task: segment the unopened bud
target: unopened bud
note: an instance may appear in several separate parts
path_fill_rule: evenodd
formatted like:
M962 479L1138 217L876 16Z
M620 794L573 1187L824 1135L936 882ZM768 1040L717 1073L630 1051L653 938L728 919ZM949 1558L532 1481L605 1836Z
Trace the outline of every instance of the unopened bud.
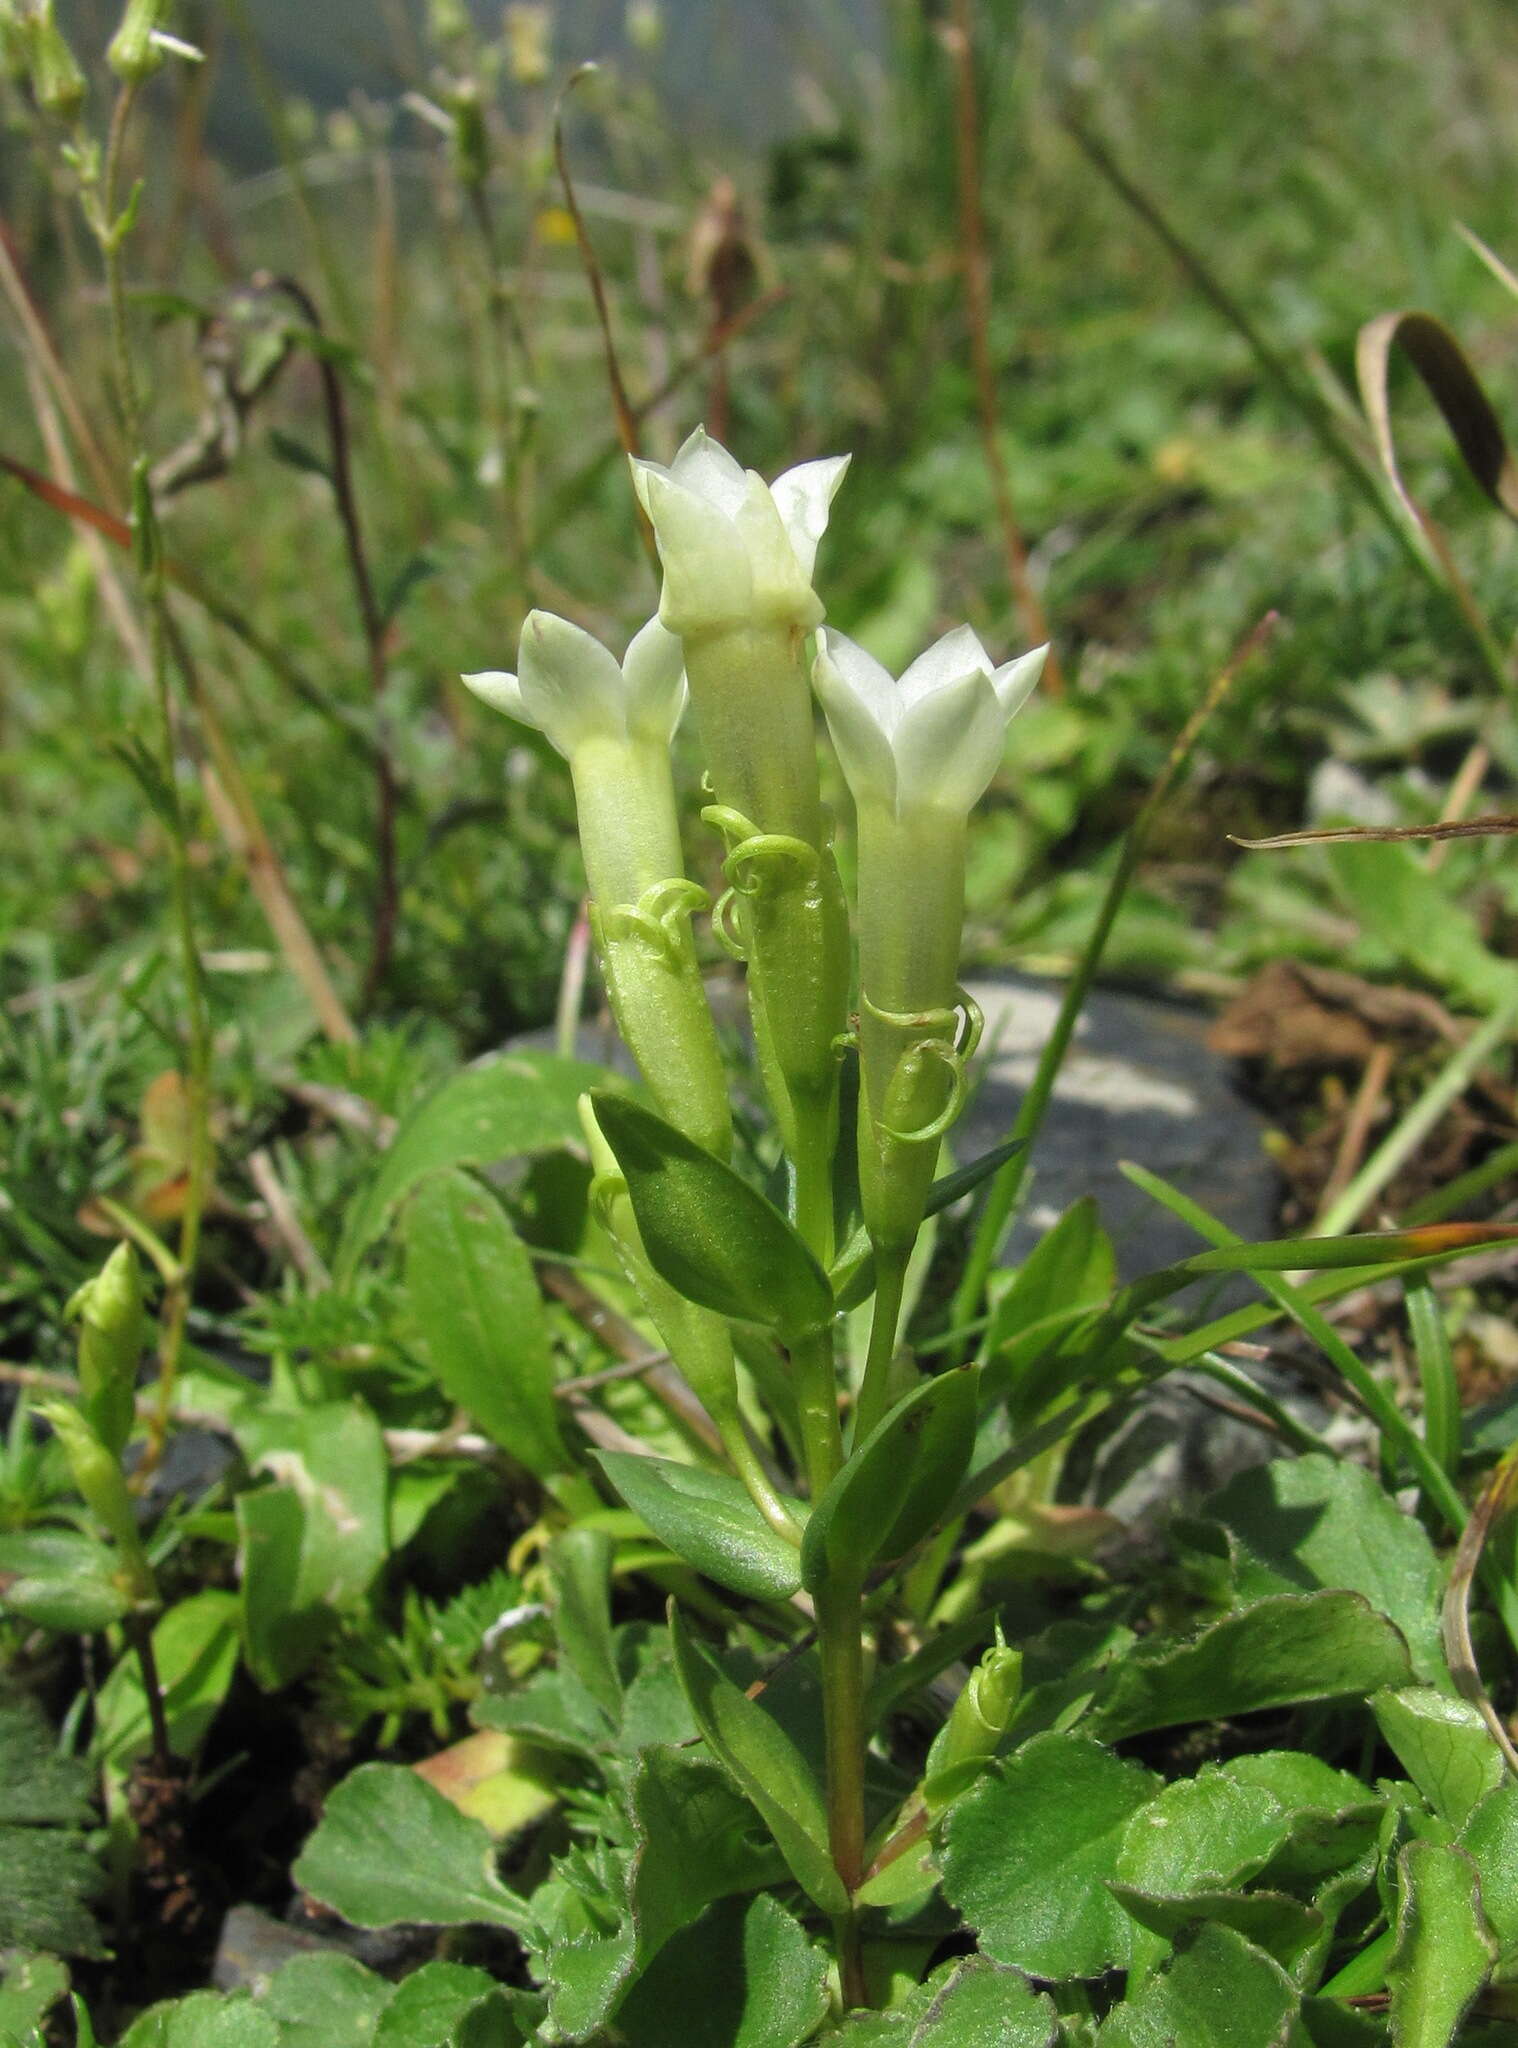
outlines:
M125 1241L111 1254L100 1273L85 1282L69 1302L66 1313L79 1319L78 1365L85 1416L113 1456L119 1456L131 1433L137 1371L144 1343L145 1323L140 1265L134 1247Z
M628 40L636 48L645 52L653 52L662 44L664 29L662 10L657 0L628 0L625 16L625 28Z
M456 81L448 96L448 108L452 118L452 151L455 172L461 184L470 188L481 186L488 180L490 161L489 141L480 89L473 79Z
M154 1577L138 1531L133 1504L118 1461L78 1410L63 1400L39 1404L39 1411L48 1422L63 1448L76 1487L102 1531L112 1539L120 1556L124 1575L134 1601L147 1602L157 1598Z
M81 113L86 95L86 81L61 30L54 19L53 0L37 0L21 19L32 91L39 108L61 121L71 124Z
M923 1790L930 1812L941 1808L965 1789L996 1750L1014 1718L1022 1693L1022 1653L1005 1645L999 1637L971 1673L929 1752Z

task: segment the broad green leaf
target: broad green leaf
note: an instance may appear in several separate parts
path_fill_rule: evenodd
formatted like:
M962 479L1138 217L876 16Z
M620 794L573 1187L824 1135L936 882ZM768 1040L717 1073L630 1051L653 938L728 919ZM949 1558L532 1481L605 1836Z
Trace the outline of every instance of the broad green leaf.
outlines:
M1218 1767L1222 1775L1239 1783L1267 1791L1285 1808L1289 1818L1288 1834L1258 1875L1261 1884L1295 1891L1316 1886L1355 1863L1375 1842L1384 1804L1363 1782L1304 1753L1283 1751L1246 1754Z
M1405 1684L1410 1674L1405 1643L1397 1630L1355 1593L1328 1592L1274 1596L1215 1621L1183 1641L1162 1635L1141 1640L1110 1672L1088 1723L1104 1741L1115 1742L1153 1729L1224 1718L1313 1700L1366 1695L1385 1685Z
M1483 1913L1477 1867L1469 1853L1454 1844L1415 1840L1402 1849L1398 1860L1399 1890L1396 1948L1387 1974L1394 2048L1447 2048L1456 2040L1460 2024L1487 1978L1497 1947Z
M1234 1930L1208 1922L1182 1943L1170 1969L1149 1979L1136 1996L1124 2002L1105 2020L1097 2036L1098 2048L1307 2048L1307 2037L1301 2028L1299 1991L1282 1967Z
M828 1958L775 1897L762 1893L752 1899L725 1898L665 1945L617 2010L616 2036L630 2048L669 2048L676 2039L682 2048L797 2048L814 2034L827 2010Z
M342 1954L314 1952L292 1958L275 1972L260 2003L279 2024L279 2048L371 2048L379 2018L391 2001L394 1987L351 1957Z
M754 1599L786 1599L800 1587L800 1554L797 1546L777 1534L764 1519L739 1480L689 1465L622 1452L595 1453L612 1486L661 1543L717 1583Z
M584 1923L577 1917L556 1929L548 1912L550 1940L536 1967L549 1992L551 2021L562 2034L581 2038L606 2025L636 1980L671 1940L695 1924L717 1899L786 1881L788 1874L784 1860L758 1827L755 1812L718 1763L690 1752L656 1747L640 1756L628 1795L633 1842L623 1893L612 1893L613 1915L603 1909Z
M155 2005L138 2018L121 2038L118 2048L283 2048L278 2021L244 1993L226 1995L207 1991Z
M1512 997L1517 977L1512 963L1499 959L1482 941L1474 915L1428 870L1419 851L1406 844L1362 843L1334 844L1326 854L1340 888L1355 915L1402 960L1413 964L1435 987L1455 991L1466 1004L1483 1012Z
M1475 1707L1466 1701L1424 1686L1378 1692L1370 1702L1385 1740L1435 1812L1455 1826L1462 1826L1482 1799L1502 1783L1506 1771L1505 1760Z
M1154 1796L1160 1781L1081 1734L1048 1733L1035 1737L992 1769L949 1813L938 1840L944 1895L980 1935L980 1946L991 1958L1055 1980L1093 1976L1126 1961L1132 1925L1106 1883L1117 1876L1120 1850L1132 1816Z
M1371 1606L1395 1622L1407 1641L1418 1679L1449 1686L1438 1632L1443 1575L1427 1533L1415 1518L1402 1512L1369 1471L1348 1462L1311 1453L1299 1458L1272 1460L1239 1475L1205 1503L1201 1512L1224 1526L1233 1542L1236 1596L1241 1602L1295 1589L1340 1588L1360 1592Z
M1479 1874L1482 1910L1499 1943L1505 1963L1518 1953L1518 1779L1508 1777L1482 1800L1465 1821L1458 1837L1459 1844L1470 1856Z
M1267 1790L1239 1782L1214 1766L1204 1766L1196 1777L1173 1782L1131 1816L1119 1848L1114 1877L1139 1894L1175 1899L1190 1892L1227 1892L1256 1874L1289 1836L1291 1815ZM1167 1944L1138 1934L1130 1951L1129 1968L1141 1976L1160 1963Z
M293 1868L295 1883L357 1926L376 1928L411 1922L440 1926L487 1923L522 1932L531 1924L526 1906L498 1879L491 1836L481 1823L468 1818L409 1768L372 1762L351 1773L330 1795L321 1819Z
M828 1850L828 1827L822 1792L799 1748L762 1704L751 1700L720 1671L708 1653L691 1638L681 1617L671 1605L670 1628L679 1675L696 1721L710 1749L761 1813L797 1881L824 1912L836 1914L844 1910L848 1900Z
M237 1499L244 1650L250 1672L269 1691L290 1682L310 1665L338 1616L360 1600L388 1555L388 1462L379 1423L371 1409L356 1401L321 1403L295 1412L251 1405L234 1419L234 1429L251 1465L272 1474L277 1483L240 1494Z
M105 1953L89 1904L104 1888L104 1877L84 1831L95 1819L91 1796L93 1773L84 1761L59 1754L51 1727L39 1706L30 1696L0 1692L0 1950L48 1950L58 1954L97 1958Z
M1034 1990L1022 1972L994 1964L977 1954L946 1963L886 2012L854 2014L828 2041L842 2048L1052 2048L1067 2040L1048 1995Z
M543 1304L528 1254L497 1198L472 1175L451 1167L424 1178L404 1207L403 1226L406 1298L429 1362L445 1394L521 1464L541 1479L566 1471L571 1462L560 1431L553 1391L554 1365Z
M1114 1882L1110 1889L1138 1925L1155 1939L1152 1961L1157 1963L1186 1931L1206 1922L1234 1930L1296 1977L1302 1960L1325 1936L1324 1913L1285 1892L1258 1889L1248 1891L1201 1888L1172 1895L1143 1891L1133 1885ZM1147 1974L1136 1943L1129 1981L1130 1996Z
M176 1757L195 1758L236 1674L238 1651L238 1601L235 1593L212 1588L193 1594L169 1609L152 1629L152 1646L171 1743ZM140 1663L134 1652L125 1651L96 1695L94 1753L107 1768L119 1772L151 1747L152 1732Z
M527 2037L512 2018L502 1989L484 1970L450 1961L430 1961L395 1987L373 2033L372 2048L517 2048Z
M597 1120L618 1161L649 1259L662 1278L687 1299L733 1319L763 1325L789 1345L825 1328L835 1310L827 1278L789 1222L736 1172L649 1111L625 1098L598 1092L593 1096Z
M69 1994L69 1968L55 1956L44 1954L19 1954L8 1961L0 1987L0 2040L7 2034L21 2042L42 2041L42 2025L55 2006Z
M339 1286L348 1286L364 1253L385 1227L391 1212L421 1178L447 1167L482 1167L582 1142L576 1103L591 1087L617 1085L605 1069L549 1053L516 1052L473 1066L442 1085L404 1118L367 1188L349 1211L335 1271Z
M120 1619L130 1603L117 1580L116 1558L106 1545L80 1531L60 1529L35 1529L0 1534L0 1608L45 1628L62 1633L94 1634Z
M555 1628L561 1655L613 1727L621 1719L622 1687L616 1664L610 1616L610 1575L613 1553L612 1540L601 1530L580 1526L563 1531L552 1540L547 1553L547 1564L554 1592Z
M961 1368L929 1378L900 1400L844 1465L815 1506L804 1533L801 1554L802 1583L814 1594L830 1585L858 1585L876 1560L896 1560L928 1534L955 1494L974 1448L977 1396L975 1368Z

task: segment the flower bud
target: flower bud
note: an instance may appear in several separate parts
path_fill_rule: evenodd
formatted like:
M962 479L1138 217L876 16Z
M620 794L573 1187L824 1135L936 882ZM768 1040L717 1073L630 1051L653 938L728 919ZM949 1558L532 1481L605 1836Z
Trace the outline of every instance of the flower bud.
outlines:
M507 44L509 68L516 83L529 86L542 84L549 76L552 68L551 43L552 9L545 4L529 4L529 0L517 0L505 8L503 25Z
M132 1431L136 1379L146 1332L140 1265L134 1246L124 1241L110 1255L100 1273L83 1283L68 1304L64 1314L79 1319L78 1365L85 1417L112 1455L119 1457Z
M73 123L81 113L86 95L86 81L61 30L54 19L53 0L35 0L22 19L32 91L39 108L62 122Z
M973 1670L932 1745L924 1775L923 1794L931 1814L956 1798L995 1752L1014 1718L1022 1693L1022 1652L1008 1647L999 1637Z
M156 1600L156 1583L138 1531L133 1504L118 1461L79 1411L66 1401L39 1402L38 1411L53 1429L64 1451L74 1483L99 1527L112 1539L121 1557L123 1571L135 1601L142 1602Z
M645 52L653 52L662 44L664 33L663 15L658 0L628 0L625 16L625 29L628 40L635 48Z

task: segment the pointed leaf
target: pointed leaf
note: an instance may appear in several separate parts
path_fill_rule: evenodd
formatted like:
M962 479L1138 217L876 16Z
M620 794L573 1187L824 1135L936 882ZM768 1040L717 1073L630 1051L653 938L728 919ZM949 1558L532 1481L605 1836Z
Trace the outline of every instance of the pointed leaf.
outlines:
M616 1664L611 1624L610 1585L613 1544L603 1530L576 1526L557 1535L548 1546L547 1563L555 1594L555 1629L561 1653L584 1688L614 1727L621 1717L622 1687Z
M649 1259L661 1276L689 1300L731 1318L771 1328L784 1343L793 1343L826 1327L835 1310L826 1276L788 1221L732 1169L651 1112L626 1099L598 1091L593 1096L597 1121L619 1163Z
M1249 2048L1306 2048L1299 2020L1301 2000L1298 1990L1281 1966L1234 1930L1219 1924L1205 1924L1181 1944L1174 1964L1111 2014L1098 2033L1099 2048Z
M451 1167L425 1178L410 1199L404 1212L405 1280L411 1316L420 1331L428 1360L445 1394L528 1470L542 1479L564 1472L571 1462L562 1438L553 1393L554 1365L542 1300L527 1252L496 1196L469 1173Z
M1477 1709L1469 1702L1422 1686L1377 1692L1370 1702L1385 1740L1435 1812L1458 1828L1464 1824L1482 1799L1504 1781L1505 1761Z
M831 1482L808 1521L801 1549L802 1581L813 1594L830 1584L860 1584L876 1559L895 1560L928 1534L955 1494L974 1449L977 1396L975 1368L960 1368L925 1381L896 1404Z
M835 1914L845 1910L848 1898L829 1854L827 1821L822 1792L804 1757L786 1732L758 1701L749 1700L690 1636L681 1617L671 1605L670 1628L679 1674L694 1716L710 1749L761 1813L797 1881L824 1912Z
M1387 1974L1394 2048L1448 2048L1488 1975L1497 1949L1482 1911L1477 1867L1468 1852L1455 1845L1420 1840L1407 1844L1398 1860L1400 1887L1396 1948Z
M612 1486L660 1542L717 1583L753 1599L787 1599L801 1584L799 1549L771 1529L740 1482L727 1475L672 1461L619 1452L595 1453ZM796 1502L798 1520L806 1511Z

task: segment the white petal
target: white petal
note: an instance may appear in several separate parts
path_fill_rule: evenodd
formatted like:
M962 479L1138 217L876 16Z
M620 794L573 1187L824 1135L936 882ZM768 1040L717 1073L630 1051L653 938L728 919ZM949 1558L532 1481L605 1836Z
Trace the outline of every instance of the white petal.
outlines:
M675 481L730 517L735 516L745 497L746 477L742 467L724 446L706 434L704 427L698 427L684 442L674 458L670 473Z
M911 703L976 672L991 676L993 666L979 638L966 624L946 633L911 664L901 677L900 688L904 702Z
M653 524L665 575L659 615L669 630L685 634L745 616L753 603L753 580L746 547L732 519L654 465L634 465L634 475L640 498Z
M487 671L464 674L461 679L480 700L508 716L526 723L533 723L524 705L517 676L511 672Z
M803 576L809 580L813 577L817 547L827 527L831 503L851 462L850 455L803 463L781 474L771 487L773 498L788 535Z
M993 672L992 681L1006 717L1010 720L1031 694L1041 676L1049 649L1047 643L1017 659L1002 665Z
M967 815L985 790L1002 757L1007 721L988 673L972 668L904 707L895 737L898 816L910 808L923 807Z
M524 621L519 652L519 675L522 700L532 718L562 753L571 754L583 740L626 733L625 689L621 665L598 640L578 626L552 614L535 610Z
M757 617L795 625L808 632L819 623L824 613L811 588L809 576L801 567L771 491L756 471L748 472L744 498L733 522L748 552L753 587L752 606Z
M632 638L622 664L627 728L630 735L668 744L678 724L687 699L682 644L655 616Z
M897 770L892 738L896 717L895 685L886 670L854 642L831 630L822 630L818 637L818 650L813 669L813 683L823 707L843 772L857 805L879 800L894 809L897 795Z

